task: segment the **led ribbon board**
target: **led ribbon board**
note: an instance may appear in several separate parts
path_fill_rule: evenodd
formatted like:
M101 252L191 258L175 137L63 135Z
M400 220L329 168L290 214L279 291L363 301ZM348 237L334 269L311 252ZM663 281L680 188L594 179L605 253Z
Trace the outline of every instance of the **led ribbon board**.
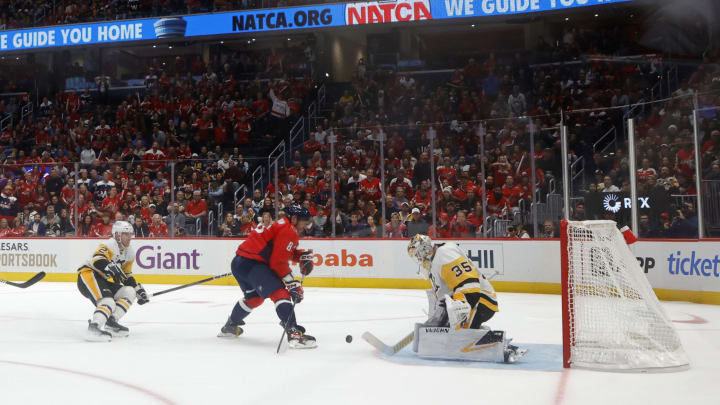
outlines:
M342 3L334 4L193 15L174 17L128 20L0 31L0 52L29 50L45 48L115 43L189 37L200 37L285 30L296 30L357 25L505 15L532 13L629 2L634 0L400 0L402 1Z

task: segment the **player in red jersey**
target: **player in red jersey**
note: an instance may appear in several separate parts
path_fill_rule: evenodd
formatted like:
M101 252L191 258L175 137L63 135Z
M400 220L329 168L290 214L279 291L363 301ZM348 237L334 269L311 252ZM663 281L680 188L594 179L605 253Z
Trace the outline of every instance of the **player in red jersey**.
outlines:
M282 326L287 330L289 346L293 348L316 348L316 341L314 337L305 334L305 329L296 323L293 302L298 303L303 300L303 289L301 283L293 279L289 265L289 261L299 261L302 274L307 276L312 271L313 263L310 257L311 251L298 250L299 237L297 229L303 229L310 218L310 213L306 208L293 206L285 209L286 216L268 226L258 225L238 248L231 265L232 272L244 294L244 299L236 303L230 316L218 335L220 337L236 337L243 333L244 319L268 297L274 302L276 311Z

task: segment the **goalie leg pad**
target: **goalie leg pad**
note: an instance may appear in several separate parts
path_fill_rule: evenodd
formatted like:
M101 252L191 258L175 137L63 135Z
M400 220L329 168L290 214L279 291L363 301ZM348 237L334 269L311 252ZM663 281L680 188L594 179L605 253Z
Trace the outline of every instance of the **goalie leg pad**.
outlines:
M503 331L493 331L485 328L477 329L461 329L455 330L448 327L428 327L416 323L415 330L415 340L413 349L421 358L493 362L504 362L507 343Z

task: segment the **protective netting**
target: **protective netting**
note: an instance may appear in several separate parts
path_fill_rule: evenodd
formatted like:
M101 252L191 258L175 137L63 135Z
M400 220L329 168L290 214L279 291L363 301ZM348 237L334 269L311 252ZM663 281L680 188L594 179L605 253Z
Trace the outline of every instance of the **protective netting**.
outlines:
M574 366L610 370L646 370L688 366L688 361L679 338L633 254L613 221L570 221L563 236L568 255L567 272L570 362Z

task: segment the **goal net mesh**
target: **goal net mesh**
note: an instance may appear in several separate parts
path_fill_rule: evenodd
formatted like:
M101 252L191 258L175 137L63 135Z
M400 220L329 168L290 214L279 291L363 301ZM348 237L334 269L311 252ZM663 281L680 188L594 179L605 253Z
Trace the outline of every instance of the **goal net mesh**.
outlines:
M566 348L570 350L569 364L573 366L609 370L646 370L688 366L688 362L679 338L636 259L613 221L569 221L563 228L562 242L563 249L567 249L567 259L563 266L567 311Z

